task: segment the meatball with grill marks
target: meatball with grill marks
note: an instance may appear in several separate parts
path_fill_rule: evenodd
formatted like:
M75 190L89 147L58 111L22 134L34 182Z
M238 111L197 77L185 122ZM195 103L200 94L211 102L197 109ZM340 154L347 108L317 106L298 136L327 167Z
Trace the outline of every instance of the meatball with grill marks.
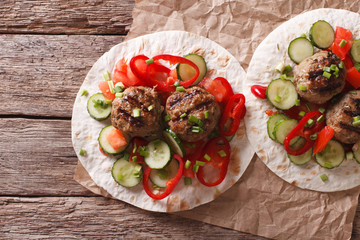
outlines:
M166 106L166 111L170 116L170 120L168 123L172 131L178 135L180 139L190 142L194 142L206 138L214 129L220 117L220 108L213 95L199 87L191 87L182 92L175 92L167 99Z
M119 97L115 98L112 104L111 119L112 125L124 133L129 135L132 137L136 136L143 137L149 136L161 130L161 106L158 93L153 89L148 87L139 86L135 87L130 87L125 90L123 97Z
M355 143L360 140L360 125L355 126L353 125L354 117L360 116L360 90L355 91L351 91L346 94L342 97L340 101L330 106L326 114L326 124L334 129L334 135L337 140L343 143L347 144L351 144Z
M335 55L334 53L325 51L320 51L312 56L305 59L299 65L295 67L294 74L294 83L296 87L296 90L301 97L310 102L320 104L324 103L331 99L335 94L340 93L343 89L345 85L346 79L346 72L345 67L341 68L339 66L341 62L340 58ZM326 69L331 67L336 70ZM325 70L326 70L325 76L323 75Z

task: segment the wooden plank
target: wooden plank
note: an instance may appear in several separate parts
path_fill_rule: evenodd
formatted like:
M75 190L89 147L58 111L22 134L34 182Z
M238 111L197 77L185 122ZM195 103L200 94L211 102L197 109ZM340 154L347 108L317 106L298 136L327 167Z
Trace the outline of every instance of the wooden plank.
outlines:
M39 0L35 1L29 0L2 0L0 6L0 33L23 33L32 34L36 33L45 34L126 34L132 21L132 12L135 2L134 0L105 0L107 1L100 0L90 1L74 0L70 1L60 0Z
M51 35L0 35L0 77L1 81L0 90L0 102L5 103L0 105L0 113L7 115L27 115L44 116L71 117L72 107L77 92L87 73L95 62L103 53L107 51L114 45L123 41L124 36L89 36L83 35L79 36Z
M73 178L77 161L75 153L72 146L71 137L71 125L70 121L59 120L17 119L0 119L0 129L4 130L0 139L0 184L0 195L36 196L40 195L42 196L55 195L59 196L80 195L95 196L77 183Z
M147 212L124 203L114 200L97 197L67 197L63 198L55 197L21 198L15 197L0 197L0 231L2 238L10 239L29 238L91 238L110 239L114 238L147 239L151 238L180 239L190 239L196 237L198 239L237 239L260 240L265 238L239 232L232 230L210 225L200 222L179 217L174 215L159 213Z

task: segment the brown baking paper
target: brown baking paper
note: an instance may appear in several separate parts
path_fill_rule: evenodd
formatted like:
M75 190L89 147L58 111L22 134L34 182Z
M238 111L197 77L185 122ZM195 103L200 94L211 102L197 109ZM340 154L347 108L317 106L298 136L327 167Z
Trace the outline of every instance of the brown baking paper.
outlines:
M213 201L209 203L188 211L177 213L177 215L236 230L275 239L350 239L360 191L359 187L346 191L331 193L322 193L301 189L289 184L276 176L255 156L245 173L237 184ZM281 23L300 13L317 8L340 8L359 12L359 4L355 1L339 2L335 0L326 2L322 1L300 1L296 0L266 1L204 1L153 0L149 1L137 1L133 13L133 23L127 39L162 30L183 30L191 32L207 37L223 46L235 56L246 71L252 55L256 48L265 37ZM79 161L75 175L75 180L93 192L107 197L111 197L106 191L95 185Z

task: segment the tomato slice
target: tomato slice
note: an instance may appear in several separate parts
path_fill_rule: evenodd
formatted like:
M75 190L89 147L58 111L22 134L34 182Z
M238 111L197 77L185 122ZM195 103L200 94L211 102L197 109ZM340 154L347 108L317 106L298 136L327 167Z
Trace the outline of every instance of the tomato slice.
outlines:
M213 80L211 78L205 77L198 85L204 87L204 89L211 93L215 98L217 102L221 103L225 106L227 102L234 94L234 93L231 86L228 81L224 78L222 77L218 77Z
M102 93L106 99L111 100L115 99L115 94L113 94L110 92L110 88L108 84L108 81L103 81L99 83L99 88Z
M117 150L121 148L122 147L126 146L127 142L126 138L124 136L121 131L115 128L113 128L109 133L107 136L107 140L110 144L114 150Z
M113 78L113 83L115 84L119 82L123 83L125 87L128 87L129 79L126 73L123 72L118 70L119 69L115 69L114 71Z
M345 59L343 59L344 64L346 69L349 69L353 67L354 65L351 55L350 57L348 53L345 57Z
M334 135L334 128L333 130L330 126L326 126L318 133L317 138L314 145L313 154L314 155L324 150L327 144L332 138Z
M350 30L340 27L336 27L335 35L335 39L331 47L331 50L342 60L344 60L348 51L349 51L351 47L353 42L352 37L352 33ZM343 47L339 46L343 39L344 41L345 39L346 43Z
M123 58L115 65L115 69L117 69L117 70L126 74L127 72L127 64L125 58Z
M346 80L356 89L360 87L360 74L356 68L355 67L351 67L353 68L350 68L347 72Z

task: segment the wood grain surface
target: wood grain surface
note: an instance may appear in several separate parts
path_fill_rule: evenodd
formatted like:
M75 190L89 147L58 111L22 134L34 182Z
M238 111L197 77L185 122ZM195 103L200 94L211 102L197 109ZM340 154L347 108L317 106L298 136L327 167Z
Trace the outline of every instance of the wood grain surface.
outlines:
M0 239L79 238L94 238L98 239L119 238L145 239L154 238L187 239L266 239L261 237L215 226L169 214L147 212L122 202L97 196L84 188L73 180L77 159L71 143L71 113L75 96L86 74L97 59L114 45L123 41L132 20L132 10L135 0L76 0L72 1L56 0L23 1L19 0L3 0L0 4L0 128L1 132L0 147ZM360 239L360 208L358 207L354 224L353 239Z

